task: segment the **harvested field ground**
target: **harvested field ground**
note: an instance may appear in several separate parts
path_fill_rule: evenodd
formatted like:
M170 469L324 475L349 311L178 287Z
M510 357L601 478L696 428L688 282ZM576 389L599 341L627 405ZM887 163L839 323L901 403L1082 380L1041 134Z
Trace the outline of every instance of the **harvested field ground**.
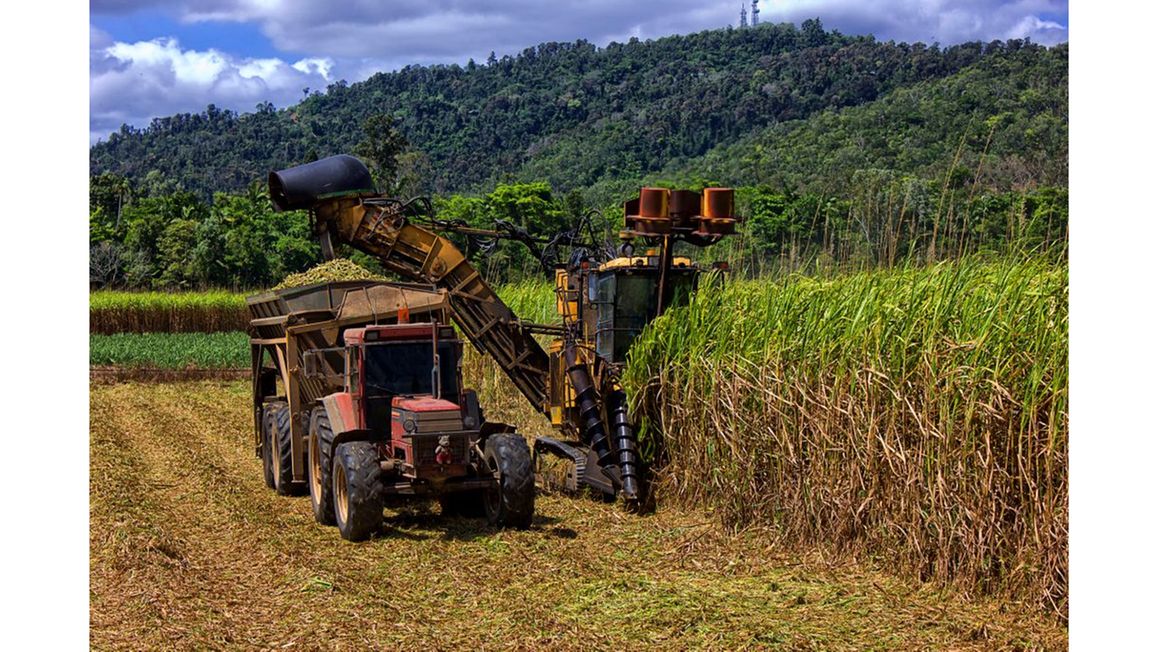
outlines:
M341 541L335 529L314 524L307 498L283 498L266 489L251 448L248 385L244 380L195 382L95 384L91 386L90 585L91 645L97 649L290 649L623 648L943 649L1066 648L1067 630L1028 605L969 602L930 587L903 582L865 562L829 561L818 552L798 553L772 548L762 530L725 535L711 515L667 508L641 518L594 500L540 496L534 528L524 532L491 530L480 520L438 517L438 508L389 511L381 535L361 545Z

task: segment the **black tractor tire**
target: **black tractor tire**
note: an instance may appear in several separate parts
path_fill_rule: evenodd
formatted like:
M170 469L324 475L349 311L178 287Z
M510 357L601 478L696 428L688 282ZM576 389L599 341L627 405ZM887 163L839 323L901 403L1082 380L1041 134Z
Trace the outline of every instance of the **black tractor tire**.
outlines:
M384 503L381 487L379 457L374 444L362 441L340 443L335 450L332 477L336 523L342 538L351 541L362 541L367 539L382 527Z
M321 406L317 406L311 413L309 435L308 462L309 490L314 517L320 525L335 525L334 495L332 479L333 453L335 435L333 431L326 410Z
M460 516L468 518L477 518L484 515L483 493L479 491L462 491L439 496L439 502L442 516Z
M289 496L300 495L304 488L302 484L293 482L292 456L293 452L291 441L290 411L287 404L281 403L274 409L271 430L273 447L272 452L272 468L274 479L274 489L280 495Z
M274 410L278 404L274 403L265 403L262 408L261 431L261 442L260 449L264 480L267 487L271 489L275 488L272 453L273 447L272 438L274 415Z
M484 496L484 508L489 523L494 526L527 529L531 525L534 514L535 484L530 452L526 441L517 434L500 433L491 435L486 441L484 448L484 461L493 473L498 471L499 477L498 485L488 489Z

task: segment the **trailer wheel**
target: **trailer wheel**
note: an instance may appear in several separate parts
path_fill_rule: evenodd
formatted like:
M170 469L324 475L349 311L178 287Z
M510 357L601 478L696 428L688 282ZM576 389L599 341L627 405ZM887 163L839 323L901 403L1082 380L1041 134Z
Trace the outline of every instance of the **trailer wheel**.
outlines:
M293 450L291 440L290 412L287 404L280 402L274 410L271 430L272 438L272 467L275 489L278 494L287 496L301 494L301 485L293 482L292 456Z
M530 453L526 442L520 435L501 433L492 435L486 440L483 459L493 474L498 472L498 484L485 491L484 506L489 523L496 526L523 529L530 527L534 513L535 486Z
M365 541L382 526L384 506L380 483L380 468L377 450L371 442L353 441L339 444L335 451L332 472L332 481L336 522L341 536L348 541Z
M332 464L334 435L326 410L320 406L311 411L308 454L309 464L309 489L313 513L317 522L324 525L335 525L334 497L332 479Z
M277 404L273 403L267 403L262 407L261 452L261 458L263 470L263 475L266 486L271 489L275 489L275 483L273 467L273 454L272 433L274 429L274 410Z

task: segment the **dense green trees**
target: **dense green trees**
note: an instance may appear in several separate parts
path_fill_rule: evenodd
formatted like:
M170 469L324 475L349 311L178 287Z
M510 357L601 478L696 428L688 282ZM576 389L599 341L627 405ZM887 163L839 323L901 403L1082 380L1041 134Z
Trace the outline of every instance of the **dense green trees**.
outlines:
M1013 247L1047 249L1066 242L1068 221L1067 189L1052 186L1026 191L980 191L974 194L944 189L938 182L882 171L866 171L855 178L850 197L775 192L767 187L744 187L739 190L740 213L747 219L740 229L741 245L732 251L733 263L749 271L789 271L837 265L891 266L905 259L932 260L956 257L984 250L999 251Z
M585 42L543 44L514 56L490 57L486 65L409 67L353 85L338 83L283 111L266 104L243 116L209 106L204 113L160 118L144 131L127 128L90 150L90 272L94 286L262 288L320 261L305 213L273 213L262 187L267 171L341 152L356 152L371 167L381 189L406 197L433 193L438 220L548 239L569 230L592 208L600 210L593 229L609 239L618 226L621 203L643 185L690 188L737 186L742 235L697 256L723 258L748 271L838 265L890 265L907 256L934 259L1009 245L1048 246L1067 237L1068 46L1044 48L1021 41L964 44L945 49L829 34L812 20L800 28L769 24L748 30L726 29L597 48ZM539 257L519 242L454 237L491 281L541 273ZM375 262L355 252L341 251L372 268Z
M354 149L354 153L367 161L377 186L386 192L397 195L399 171L399 157L408 147L407 141L398 130L394 118L389 114L378 113L367 118L362 124L363 138Z
M1052 186L1025 191L973 191L945 187L944 182L873 169L854 176L846 196L776 190L767 186L744 186L737 188L737 212L743 219L737 236L709 249L680 252L703 260L726 259L743 274L850 266L890 266L905 258L937 259L1008 247L1050 247L1067 240L1067 190ZM165 289L220 287L251 290L273 285L290 273L302 271L321 261L321 251L311 235L305 212L274 213L264 189L256 184L239 194L217 193L208 205L189 192L133 198L123 205L121 227L109 222L105 205L95 200L91 210L91 281L94 287ZM452 195L435 199L435 219L441 223L534 236L533 249L518 241L484 236L450 235L490 282L504 282L545 274L541 260L568 256L565 244L545 253L543 239L573 229L588 210L576 193L558 194L545 182L501 184L483 195ZM618 204L607 204L594 219L591 231L599 241L615 242L621 211ZM369 257L342 247L340 253L382 274L382 269ZM121 181L111 177L93 177L93 187L104 193ZM680 186L696 188L719 184L702 182Z
M271 285L289 273L303 270L320 261L321 251L310 234L307 216L300 212L275 213L262 186L254 184L241 194L216 193L211 204L202 201L198 196L184 191L132 199L124 205L119 228L109 217L105 206L96 202L90 208L90 281L93 286L170 289L214 287L255 288ZM90 180L100 194L122 180L107 176Z
M551 187L545 182L522 184L500 184L492 192L476 197L455 195L437 201L435 206L439 219L465 226L491 230L510 226L512 231L542 238L570 229L582 213L582 205L577 204L574 197L563 200L553 195ZM493 280L517 278L542 273L542 264L533 249L515 240L482 237L472 238L457 235L452 238L477 264L486 278Z
M664 177L696 172L733 184L763 183L781 187L841 192L859 169L891 170L941 179L954 167L951 182L976 184L983 189L1027 188L1036 185L1066 185L1068 168L1068 48L1066 44L1051 49L1025 48L989 56L947 77L895 90L871 102L839 111L827 110L801 121L785 122L757 130L736 141L720 145L703 156L688 160L667 161Z
M302 271L321 261L321 251L310 232L308 217L303 211L275 213L263 186L254 183L243 193L216 193L210 203L202 202L196 195L183 191L138 198L131 183L110 174L91 178L92 198L90 209L91 281L94 286L165 289L216 287L250 289L271 286L290 273ZM569 228L579 208L574 198L557 199L546 182L523 184L502 184L481 197L455 195L436 201L437 218L489 230L502 223L531 234L550 234ZM517 242L456 236L458 243L495 281L540 273L540 263L527 247ZM122 206L120 227L108 209L121 189L128 198ZM371 268L378 267L372 259L343 248L340 252Z

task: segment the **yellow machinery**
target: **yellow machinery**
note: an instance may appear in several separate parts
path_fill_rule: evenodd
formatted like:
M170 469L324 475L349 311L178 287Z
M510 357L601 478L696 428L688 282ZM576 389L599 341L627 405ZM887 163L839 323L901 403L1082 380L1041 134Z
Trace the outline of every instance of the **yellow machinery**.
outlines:
M541 437L533 445L538 464L547 453L569 461L564 489L588 486L610 496L621 495L630 505L641 501L642 493L636 433L619 380L629 346L646 325L668 307L688 300L702 270L687 258L673 255L678 240L697 246L707 246L734 232L733 190L709 188L702 193L644 187L637 198L625 203L620 255L602 260L593 255L575 256L555 270L557 306L562 325L533 324L519 319L451 241L419 223L430 205L374 194L366 168L354 157L337 156L270 174L270 194L277 210L309 209L325 255L331 256L335 239L376 257L386 269L406 279L431 284L447 291L453 320L477 349L491 356L527 400L550 419L563 435L561 439ZM554 335L547 352L537 341L536 334ZM473 234L481 231L442 224L442 228ZM632 243L641 242L648 248L637 255Z

